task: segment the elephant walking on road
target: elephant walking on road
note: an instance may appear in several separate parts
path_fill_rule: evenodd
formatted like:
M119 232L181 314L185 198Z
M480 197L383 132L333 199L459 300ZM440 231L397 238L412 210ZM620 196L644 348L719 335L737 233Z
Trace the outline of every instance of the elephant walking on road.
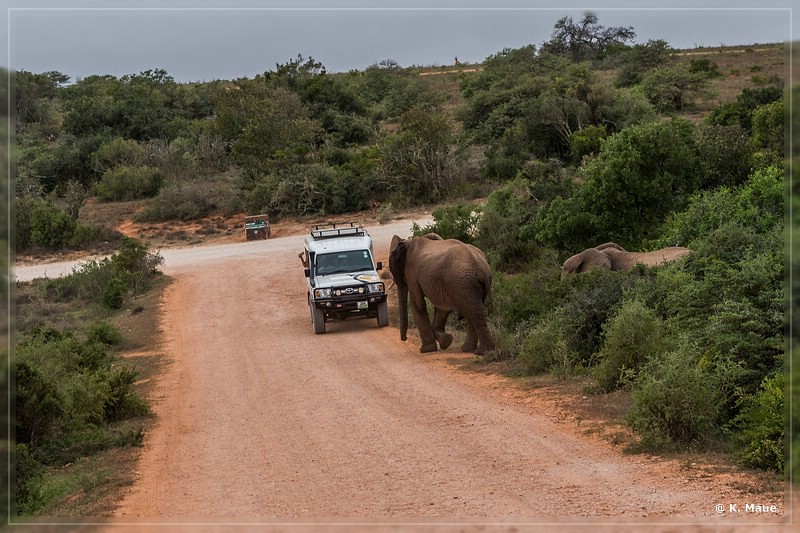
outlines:
M594 269L599 268L615 271L629 270L637 264L652 266L673 262L691 253L690 249L683 247L669 247L650 252L628 252L616 243L610 242L595 247L587 249L567 259L563 264L561 271L562 280L573 274L587 272Z
M445 349L452 343L452 335L445 332L445 325L450 312L456 312L468 321L468 334L461 350L481 355L493 349L495 345L488 326L483 303L489 298L492 279L491 270L482 251L475 247L454 239L445 240L434 233L410 239L403 239L395 235L391 241L389 267L398 290L401 340L406 340L408 325L408 298L410 294L412 308L422 344L419 352L437 351L437 340L441 349ZM425 301L426 296L434 307L434 317L430 322Z

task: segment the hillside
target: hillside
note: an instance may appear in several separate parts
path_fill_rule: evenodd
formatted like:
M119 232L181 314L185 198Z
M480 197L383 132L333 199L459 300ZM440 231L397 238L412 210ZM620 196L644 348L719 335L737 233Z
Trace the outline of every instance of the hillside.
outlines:
M676 50L671 59L671 64L687 66L692 60L707 59L717 64L721 75L710 79L707 93L699 98L693 106L676 114L696 122L720 105L731 102L745 89L754 89L783 80L787 69L785 47L781 44ZM229 214L217 213L194 221L144 222L135 223L132 218L146 205L146 200L108 203L91 199L80 211L80 220L88 224L112 228L126 235L145 239L156 247L237 240L242 238L242 213ZM481 64L462 64L449 66L406 68L410 75L416 76L425 87L443 101L442 106L457 127L459 123L453 114L465 103L460 88L463 80L478 75L485 67ZM597 70L596 75L610 82L618 75L619 67ZM23 259L47 257L53 253L46 250L33 250L22 254ZM396 118L382 121L382 129L388 132L397 131ZM481 158L480 147L473 149L474 157ZM65 256L63 251L56 256Z

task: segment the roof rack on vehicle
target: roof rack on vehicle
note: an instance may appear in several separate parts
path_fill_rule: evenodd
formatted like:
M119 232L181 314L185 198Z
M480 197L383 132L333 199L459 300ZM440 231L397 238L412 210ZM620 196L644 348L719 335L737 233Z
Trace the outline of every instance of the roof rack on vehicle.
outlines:
M348 236L363 236L367 234L366 231L360 223L356 222L346 222L337 224L335 223L321 224L312 226L310 232L312 237L316 240Z

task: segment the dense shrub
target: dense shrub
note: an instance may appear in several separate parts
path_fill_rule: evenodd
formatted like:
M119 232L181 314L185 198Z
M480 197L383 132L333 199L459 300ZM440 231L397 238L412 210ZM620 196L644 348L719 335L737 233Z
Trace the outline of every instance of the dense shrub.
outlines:
M114 231L103 227L83 224L75 221L73 217L50 201L39 197L29 196L18 199L14 205L15 211L14 243L17 251L22 251L33 247L49 249L78 248L88 247L99 242L113 241L118 238Z
M566 329L567 321L560 315L565 311L561 308L555 312L546 315L541 321L537 322L523 339L517 352L516 363L517 371L525 375L534 375L549 371L569 374L574 371L573 365L576 358L575 354L569 345L569 335Z
M733 391L724 384L727 374L736 372L727 362L716 366L701 361L698 347L688 342L681 342L666 353L659 357L652 358L645 364L632 384L632 405L627 417L629 425L640 435L642 446L654 449L684 448L706 443L719 435L719 418L725 396Z
M592 372L597 382L599 389L606 392L628 385L642 366L650 357L658 357L665 349L665 326L655 313L636 299L624 302L614 316L603 324L603 344L596 357L599 362Z
M496 268L507 269L518 267L529 261L535 256L538 246L534 240L521 234L521 229L535 217L537 200L532 194L530 181L522 178L517 178L492 192L481 212L476 242L479 247L484 250L490 263Z
M107 321L100 321L93 324L88 327L86 333L88 341L110 346L119 344L122 340L122 335L120 331L110 323Z
M783 100L760 106L753 111L752 118L753 141L756 146L775 152L783 156L786 144L786 112Z
M785 394L786 396L784 374L779 372L764 378L757 393L744 398L741 411L734 422L738 428L736 439L740 447L740 455L744 465L783 472L786 462L785 431L786 425Z
M540 256L531 263L530 268L522 272L512 274L500 272L496 272L493 278L492 296L496 315L501 324L507 329L512 330L519 324L542 318L561 303L566 296L568 288L560 283L553 283L558 279L559 273L553 251L545 249Z
M586 180L574 196L554 200L537 220L537 237L551 246L579 251L602 242L613 241L625 247L638 247L645 238L652 235L670 213L683 208L691 195L699 187L702 165L697 146L694 125L684 120L672 120L627 128L604 141L600 153L586 162L581 171Z
M15 476L14 493L17 514L22 516L31 515L44 504L42 496L39 492L40 480L45 471L45 466L30 453L29 445L17 442L13 459L15 469Z
M349 161L340 167L332 167L319 164L295 165L268 175L259 180L247 194L246 205L249 210L255 212L268 212L280 216L300 216L314 214L336 214L366 209L369 200L375 199L371 192L371 175L363 176L353 170L351 164L356 165L358 161Z
M139 167L119 166L104 172L100 181L96 187L96 195L104 201L124 201L151 197L157 194L162 182L162 175L160 170L151 167L143 166Z
M757 88L746 88L739 94L734 102L728 102L713 110L709 115L707 121L712 124L732 125L737 124L750 134L752 127L753 112L760 106L773 103L782 99L784 88L780 85L774 85L769 87Z
M573 162L579 165L584 157L599 152L603 140L607 137L606 129L602 126L594 126L590 125L583 129L575 132L570 135L570 155Z
M472 243L475 238L480 218L480 207L459 204L454 206L445 206L434 209L432 214L434 221L423 227L414 222L412 226L412 234L417 236L433 232L445 239L456 239L466 243Z
M16 503L19 514L34 514L53 497L41 492L41 476L49 469L73 462L86 455L114 447L141 444L141 430L133 430L133 436L122 432L110 423L147 414L150 408L132 387L137 377L135 372L122 366L99 339L108 337L112 332L107 326L93 326L86 334L86 340L80 340L76 334L46 327L21 334L16 349L15 375L16 387Z
M70 275L46 281L45 287L51 297L58 300L77 299L89 302L102 303L112 309L120 308L126 296L131 292L135 294L144 291L158 273L157 268L163 264L163 257L156 253L150 253L144 244L134 239L124 238L120 251L110 257L99 260L90 260L75 267Z
M594 364L594 355L602 346L603 325L615 315L623 301L625 292L634 285L636 273L613 272L599 269L576 277L569 281L569 292L564 301L561 316L566 323L569 339L569 347L576 354L575 367L588 367Z
M440 201L447 196L448 192L463 180L463 168L453 149L454 128L448 116L442 112L433 112L421 107L414 107L400 116L400 130L397 134L387 137L382 144L380 174L389 191L408 199L410 203L423 203Z
M150 200L142 211L136 215L136 220L146 222L159 222L173 220L194 220L211 214L218 213L229 215L240 211L244 208L243 192L237 184L238 178L234 175L220 175L213 177L207 177L201 180L186 180L172 181L165 185L159 190L158 195Z
M48 202L39 204L30 214L30 244L45 248L56 249L66 247L73 235L77 224L69 215Z
M42 373L34 366L24 361L18 361L15 366L15 379L16 391L15 395L16 409L15 427L16 431L16 442L25 444L38 443L49 434L62 413L62 408L55 385L42 377Z
M91 156L92 166L96 173L101 176L107 171L117 167L139 168L145 165L147 161L147 156L146 147L137 141L117 137L102 143Z
M530 257L533 243L525 242L519 237L519 229L533 214L533 200L530 193L528 180L516 179L500 187L491 193L485 206L482 211L482 216L480 221L478 243L485 250L491 262L498 267L507 267L515 263L523 262Z
M709 58L695 58L690 61L689 70L690 73L700 73L710 78L721 77L722 75L717 64Z

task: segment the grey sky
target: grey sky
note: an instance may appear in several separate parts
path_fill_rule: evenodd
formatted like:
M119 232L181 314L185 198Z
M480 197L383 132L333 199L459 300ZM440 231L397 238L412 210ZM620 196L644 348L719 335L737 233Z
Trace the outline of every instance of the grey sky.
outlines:
M478 62L501 50L549 41L555 22L565 14L579 20L587 10L596 13L602 26L633 26L637 42L663 38L674 48L782 42L793 39L791 0L742 1L738 0L708 0L698 8L688 7L695 3L640 0L585 1L572 8L552 7L563 2L510 0L500 4L483 0L434 0L406 2L385 0L318 1L218 0L127 1L117 0L0 0L6 37L0 50L1 66L36 72L58 70L74 79L94 74L124 75L162 67L178 81L202 81L254 76L300 55L321 61L330 72L361 70L384 59L393 59L403 66L452 64L457 55L462 62Z

